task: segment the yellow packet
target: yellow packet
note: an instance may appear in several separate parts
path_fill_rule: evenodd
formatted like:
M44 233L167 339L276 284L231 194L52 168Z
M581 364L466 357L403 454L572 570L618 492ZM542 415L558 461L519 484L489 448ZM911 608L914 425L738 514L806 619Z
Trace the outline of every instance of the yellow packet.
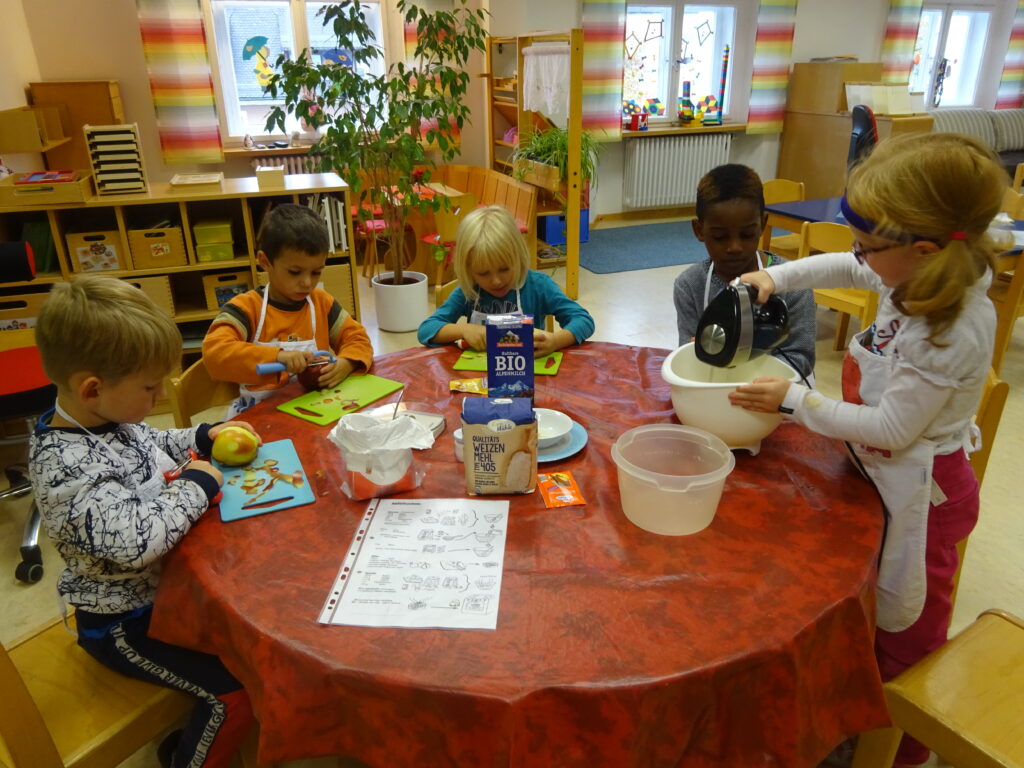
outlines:
M585 505L586 502L571 472L566 471L562 472L544 473L537 474L538 482L537 486L547 508L577 505Z
M481 377L477 378L450 380L450 391L454 391L477 394L488 394L486 377Z

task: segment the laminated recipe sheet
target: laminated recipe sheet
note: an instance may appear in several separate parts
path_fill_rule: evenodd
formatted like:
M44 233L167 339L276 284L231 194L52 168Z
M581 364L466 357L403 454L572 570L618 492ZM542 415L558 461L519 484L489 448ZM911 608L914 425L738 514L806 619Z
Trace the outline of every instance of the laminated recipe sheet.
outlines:
M471 499L375 499L369 502L320 615L319 623L379 627L496 629L509 507L508 501Z

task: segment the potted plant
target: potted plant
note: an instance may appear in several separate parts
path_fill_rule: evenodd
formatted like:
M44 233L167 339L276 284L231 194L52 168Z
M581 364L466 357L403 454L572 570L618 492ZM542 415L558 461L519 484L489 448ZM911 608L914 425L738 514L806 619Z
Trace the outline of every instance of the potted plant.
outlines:
M449 10L424 10L409 0L397 0L397 7L406 25L415 24L417 31L413 61L382 66L383 53L364 17L359 0L348 0L322 8L324 26L331 26L340 55L317 63L306 49L293 62L281 55L275 62L276 73L265 88L272 98L283 98L284 104L271 110L266 128L284 131L285 115L290 112L319 132L319 139L309 150L319 171L337 171L352 189L352 202L359 202L359 217L384 219L388 233L403 233L411 210L439 210L445 196L421 197L418 185L427 183L436 158L447 163L457 154L460 133L471 111L463 100L471 80L466 66L473 51L485 51L484 11L467 7L467 0L453 0ZM414 330L427 312L427 276L404 270L411 259L404 236L390 238L395 271L373 276L380 327L386 330ZM398 315L410 317L399 321L389 298L376 288L384 286L399 288L412 284L422 296L422 311L419 299L398 298ZM375 228L367 234L376 239Z
M568 130L551 126L548 130L532 132L526 139L521 138L511 157L515 176L520 179L552 191L558 191L562 181L567 180L569 149ZM587 182L595 181L600 146L590 132L582 131L581 136L580 170L582 181Z

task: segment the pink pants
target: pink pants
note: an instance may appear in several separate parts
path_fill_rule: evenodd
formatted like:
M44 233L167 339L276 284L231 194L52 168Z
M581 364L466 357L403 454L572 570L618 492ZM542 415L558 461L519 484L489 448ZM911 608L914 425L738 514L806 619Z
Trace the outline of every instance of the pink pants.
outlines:
M930 506L927 526L926 561L927 594L922 614L912 626L900 632L877 630L875 644L876 656L883 681L888 681L946 642L952 611L951 595L958 558L955 544L969 535L977 521L979 509L978 484L963 450L934 458L932 477L947 499L938 506ZM919 765L928 759L929 749L908 736L904 736L894 765Z

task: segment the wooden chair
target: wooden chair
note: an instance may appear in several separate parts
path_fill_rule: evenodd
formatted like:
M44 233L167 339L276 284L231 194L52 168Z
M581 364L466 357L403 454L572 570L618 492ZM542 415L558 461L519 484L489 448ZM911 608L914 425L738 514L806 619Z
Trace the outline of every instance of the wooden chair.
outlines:
M1024 163L1019 163L1016 167L1011 189L1019 193L1021 190L1024 183Z
M839 312L833 348L838 351L846 347L850 316L855 314L860 320L860 326L862 330L870 326L877 312L878 294L872 290L862 289L838 288L840 289L814 289L815 303ZM838 252L849 251L852 246L852 235L847 226L832 222L804 222L801 233L801 243L797 258L804 258L814 252Z
M446 251L444 257L436 262L435 286L440 287L450 268L454 245L459 224L477 206L477 198L471 192L447 195L447 204L442 204L441 208L434 212L434 221L438 231L425 234L421 238L423 242L434 248L440 247Z
M233 383L213 381L201 358L179 376L170 378L167 389L176 428L187 428L192 426L192 417L199 412L217 405L226 405L238 397L238 385Z
M108 768L118 764L182 720L194 705L192 698L183 693L127 677L101 665L77 645L76 638L58 621L29 639L9 648L0 647L0 764L18 768Z
M979 485L983 483L987 465L999 426L1008 394L1009 387L1008 383L999 379L994 370L990 368L984 389L975 416L975 421L981 433L981 448L968 456ZM960 576L962 571L968 540L968 537L957 543L958 563L953 580L953 590L950 601L955 605Z
M1007 253L997 259L996 274L988 293L997 311L997 325L992 366L996 373L1000 372L1003 359L1008 348L1016 321L1024 312L1024 304L1021 299L1024 294L1024 250L1020 253ZM1002 211L1015 219L1024 219L1024 195L1008 189L1004 195Z
M1024 710L1024 620L1003 611L991 610L983 613L968 628L884 686L886 699L894 726L860 734L852 768L874 768L891 765L903 733L909 734L951 763L962 768L1006 768L1024 765L1024 730L1021 726L1021 714Z
M762 236L760 249L772 252L784 258L796 258L798 254L801 240L801 233L795 233L772 238L772 227L777 225L778 217L769 212L766 226ZM766 204L797 201L803 201L805 197L805 186L803 182L798 182L786 179L774 179L763 182L764 197Z

